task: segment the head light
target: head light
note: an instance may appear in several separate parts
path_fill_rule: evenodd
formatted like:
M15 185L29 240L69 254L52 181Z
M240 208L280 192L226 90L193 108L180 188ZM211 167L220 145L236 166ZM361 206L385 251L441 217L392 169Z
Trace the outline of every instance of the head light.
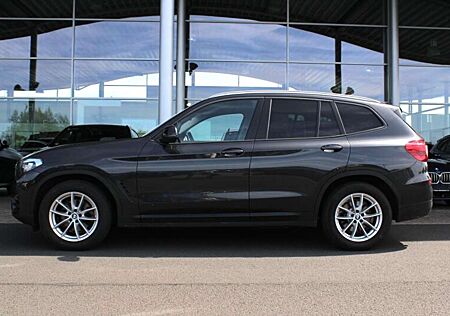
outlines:
M29 172L30 171L35 168L39 166L43 163L41 159L37 158L25 158L21 163L21 168L23 173Z

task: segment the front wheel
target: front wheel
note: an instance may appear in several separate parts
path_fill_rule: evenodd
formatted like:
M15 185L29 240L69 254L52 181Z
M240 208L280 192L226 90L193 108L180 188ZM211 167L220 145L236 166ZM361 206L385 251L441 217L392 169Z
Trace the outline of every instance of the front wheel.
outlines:
M68 181L55 185L45 196L40 206L40 224L41 230L45 237L50 240L53 244L59 248L69 250L82 250L92 248L98 245L107 235L111 226L111 207L104 193L96 186L89 182L83 181Z
M383 238L390 228L392 219L392 213L390 204L387 198L378 188L366 183L355 183L346 184L334 191L328 196L322 211L321 221L323 230L327 238L339 248L349 250L365 250L372 247Z

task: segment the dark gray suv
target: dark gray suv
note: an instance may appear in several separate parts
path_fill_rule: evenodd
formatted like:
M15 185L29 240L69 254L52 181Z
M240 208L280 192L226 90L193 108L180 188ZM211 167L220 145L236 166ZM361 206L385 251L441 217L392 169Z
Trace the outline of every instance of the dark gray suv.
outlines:
M18 165L16 173L16 193L12 203L12 212L15 217L41 231L53 244L66 249L86 249L99 244L106 237L112 225L123 226L313 226L320 225L330 241L340 248L355 250L368 249L382 239L389 230L392 220L403 221L428 214L432 205L432 190L427 168L428 151L425 142L402 120L397 107L362 98L332 94L267 91L218 95L194 105L141 138L67 145L38 152L24 158Z

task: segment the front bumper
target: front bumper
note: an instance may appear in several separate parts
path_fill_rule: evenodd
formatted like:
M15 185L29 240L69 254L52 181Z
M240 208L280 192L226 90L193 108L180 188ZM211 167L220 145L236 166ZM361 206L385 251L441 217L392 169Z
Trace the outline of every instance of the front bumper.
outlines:
M444 184L440 182L438 183L434 183L433 186L433 199L436 201L450 200L450 184Z
M37 190L34 179L37 177L37 173L30 172L18 179L13 187L13 194L11 200L11 212L13 217L26 224L32 225L34 229L38 227L37 210L36 195L37 197Z

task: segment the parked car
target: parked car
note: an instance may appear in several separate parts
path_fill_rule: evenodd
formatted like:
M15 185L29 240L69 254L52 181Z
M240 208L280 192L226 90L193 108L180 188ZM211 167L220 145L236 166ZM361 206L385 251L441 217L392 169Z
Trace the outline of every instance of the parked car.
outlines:
M42 141L34 140L28 140L19 148L18 152L24 156L42 149L48 146L48 143Z
M429 173L431 178L433 189L433 197L435 201L442 201L450 205L450 134L438 140L435 145L431 148L430 153L430 158L428 164Z
M8 142L7 144L6 140L1 141L0 139L0 188L6 188L9 195L12 190L12 186L14 183L14 178L15 166L22 156L18 152L13 149L9 147Z
M137 133L133 129L126 125L95 124L88 124L86 125L72 125L65 128L50 142L48 146L51 147L62 145L77 143L109 140L131 138L138 138Z
M113 225L122 226L313 226L320 225L328 239L339 248L354 250L368 249L380 241L390 229L392 220L403 221L427 215L432 207L432 190L427 168L428 153L425 142L402 120L398 108L368 99L334 94L262 91L218 95L198 103L172 118L143 137L93 144L78 144L54 148L33 154L22 160L17 171L17 194L12 201L12 213L17 219L38 229L56 246L66 249L86 249L99 245Z

